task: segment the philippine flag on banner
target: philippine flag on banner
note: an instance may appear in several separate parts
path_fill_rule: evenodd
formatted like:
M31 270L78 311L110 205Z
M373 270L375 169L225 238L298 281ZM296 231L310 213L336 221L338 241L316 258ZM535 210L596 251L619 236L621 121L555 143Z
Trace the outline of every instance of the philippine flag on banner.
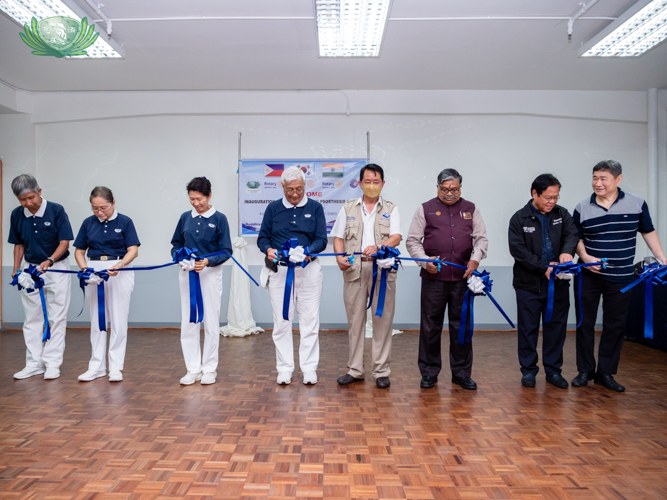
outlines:
M267 163L265 167L265 177L279 177L282 175L284 168L284 164L271 164Z
M344 177L344 163L322 163L322 177Z

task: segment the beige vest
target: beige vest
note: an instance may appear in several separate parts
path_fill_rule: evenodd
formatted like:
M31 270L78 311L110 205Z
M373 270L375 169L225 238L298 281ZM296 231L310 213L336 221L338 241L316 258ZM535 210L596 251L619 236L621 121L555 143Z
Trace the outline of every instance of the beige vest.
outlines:
M344 242L344 249L346 253L360 252L364 249L361 248L363 231L362 205L363 201L357 205L358 199L347 200L343 206L346 214L346 226ZM391 214L395 206L392 202L384 199L377 205L375 221L375 239L376 245L385 241L390 237L390 219L381 216L385 213ZM357 280L360 276L361 264L361 256L357 255L352 266L348 270L344 272L344 281L348 282ZM396 281L397 272L391 271L388 277L388 281ZM369 261L363 265L373 265Z

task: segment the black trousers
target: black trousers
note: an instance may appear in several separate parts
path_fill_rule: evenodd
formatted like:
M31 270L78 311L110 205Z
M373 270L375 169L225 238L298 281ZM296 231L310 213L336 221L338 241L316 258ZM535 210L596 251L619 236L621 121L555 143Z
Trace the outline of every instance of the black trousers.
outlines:
M579 310L578 300L576 304L578 318L583 314L582 325L576 330L576 349L577 367L579 372L592 374L596 372L595 351L595 326L600 298L603 298L603 327L598 350L597 374L617 374L621 349L624 341L626 320L631 298L631 293L620 293L621 289L627 286L628 282L614 282L606 280L594 273L587 271L583 271L576 279L582 279L582 311Z
M470 378L473 358L472 343L458 344L458 336L464 296L467 289L467 280L446 281L422 279L421 286L421 312L418 365L422 376L438 376L442 368L441 349L441 340L446 308L448 312L450 345L449 350L450 365L453 376Z
M546 374L560 374L563 361L563 348L566 337L567 322L569 309L569 286L565 285L555 286L553 310L551 321L547 323L543 321L546 314L548 298L548 288L545 281L545 285L539 293L515 289L517 302L518 355L522 373L535 375L539 372L538 363L537 345L541 319L543 324L542 361Z

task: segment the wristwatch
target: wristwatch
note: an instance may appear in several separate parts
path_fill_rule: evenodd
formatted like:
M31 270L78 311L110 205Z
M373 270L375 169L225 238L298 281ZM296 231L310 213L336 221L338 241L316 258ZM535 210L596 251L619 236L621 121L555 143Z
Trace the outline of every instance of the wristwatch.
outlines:
M47 257L47 259L50 263L51 266L53 266L55 262L53 258L49 257Z

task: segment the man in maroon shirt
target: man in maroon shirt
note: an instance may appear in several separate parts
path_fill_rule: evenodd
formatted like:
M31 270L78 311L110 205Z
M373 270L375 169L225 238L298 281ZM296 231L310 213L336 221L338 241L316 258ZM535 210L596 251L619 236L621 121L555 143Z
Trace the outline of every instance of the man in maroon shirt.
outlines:
M414 258L439 259L466 266L467 271L451 266L442 266L440 272L435 264L421 262L421 312L419 354L418 364L422 375L421 388L432 388L442 367L441 354L441 341L445 309L448 308L450 347L449 351L453 382L468 390L474 390L478 387L471 377L473 355L471 341L458 345L458 335L464 296L467 289L467 280L478 267L481 260L486 257L488 245L485 224L478 208L471 202L461 198L462 177L455 169L445 169L437 177L437 196L421 205L414 214L406 243L409 254Z

